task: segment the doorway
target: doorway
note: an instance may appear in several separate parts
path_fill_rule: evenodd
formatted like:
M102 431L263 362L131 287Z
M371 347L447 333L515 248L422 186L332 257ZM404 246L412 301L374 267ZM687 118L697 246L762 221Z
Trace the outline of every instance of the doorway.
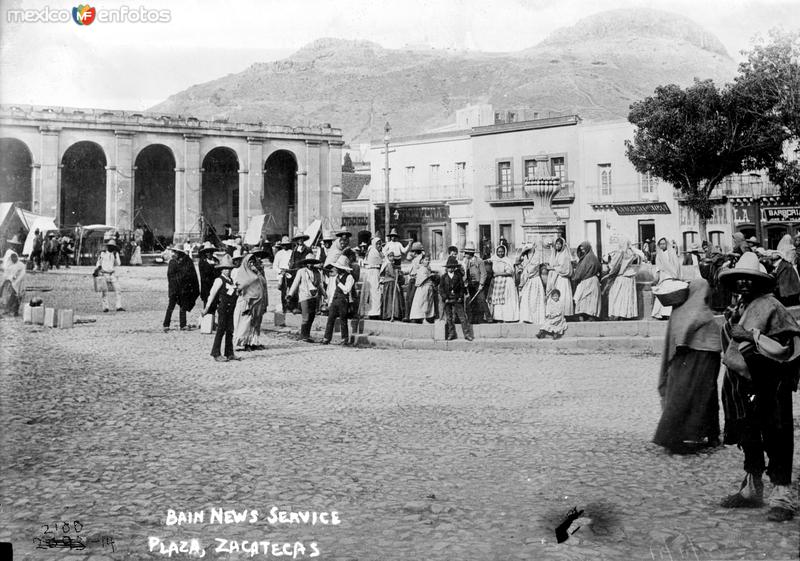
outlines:
M639 247L642 248L645 241L654 240L656 235L655 228L655 224L653 220L638 220L638 237Z
M431 256L433 260L443 260L445 257L445 251L444 230L440 228L432 228L430 231L430 244Z
M602 241L600 224L600 220L589 220L585 222L585 237L590 243L593 249L595 250L597 257L602 259L603 253Z
M479 227L479 248L481 259L487 259L491 257L493 253L492 232L491 224L481 224Z

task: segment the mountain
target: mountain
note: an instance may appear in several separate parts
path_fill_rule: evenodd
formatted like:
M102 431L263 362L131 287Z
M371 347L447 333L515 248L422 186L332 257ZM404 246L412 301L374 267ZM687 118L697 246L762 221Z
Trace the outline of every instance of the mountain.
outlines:
M188 114L201 118L297 125L328 123L343 130L345 141L355 143L383 137L384 121L391 121L393 136L414 134L454 123L455 110L471 104L490 103L497 109L529 108L541 115L575 113L588 120L626 118L631 103L653 93L656 86L673 82L686 87L696 78L713 78L718 84L732 80L737 68L718 38L685 17L668 12L645 9L626 9L603 12L584 18L571 27L559 29L536 46L512 53L493 53L428 49L387 49L370 42L326 38L314 41L283 60L254 64L244 71L190 87L150 109L154 112Z

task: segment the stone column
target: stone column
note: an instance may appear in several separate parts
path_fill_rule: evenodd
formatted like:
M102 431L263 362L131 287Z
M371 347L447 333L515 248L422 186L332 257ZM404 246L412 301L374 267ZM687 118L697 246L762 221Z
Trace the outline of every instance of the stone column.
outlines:
M300 228L305 229L313 219L322 218L320 211L321 159L321 142L317 140L306 140L306 148L305 169L298 169L298 196L297 223ZM301 174L306 173L303 180Z
M240 224L243 216L246 218L241 229L246 229L249 223L249 218L255 215L264 214L261 200L263 195L264 184L263 171L263 140L258 138L247 137L247 172L244 176L240 175ZM242 186L242 179L244 177L246 185Z
M60 183L59 140L60 129L52 127L40 127L42 147L41 158L41 171L38 191L34 191L34 197L32 205L32 212L52 217L59 223L61 219L59 209L60 195L59 191Z
M114 163L106 167L107 195L107 202L106 223L114 226L120 232L130 231L133 214L133 138L135 133L127 131L115 131L115 140L116 146Z
M337 228L341 226L342 208L342 186L341 153L344 141L329 141L329 148L327 164L327 174L328 180L327 184L323 184L322 195L324 202L323 208L332 227ZM370 223L374 222L374 212L370 211L371 218ZM373 207L370 203L370 209Z
M29 210L33 211L34 201L40 200L41 184L41 163L31 163L31 206Z
M176 232L180 232L184 236L191 234L199 234L198 223L202 207L201 198L201 187L202 175L200 156L200 143L201 135L191 134L184 134L185 144L184 150L185 156L183 180L177 190L182 191L177 203L181 204L179 212L181 218L180 227L176 222Z
M249 169L239 169L238 172L238 228L238 232L244 236L249 224L249 216L247 199L249 198L248 187L248 183Z

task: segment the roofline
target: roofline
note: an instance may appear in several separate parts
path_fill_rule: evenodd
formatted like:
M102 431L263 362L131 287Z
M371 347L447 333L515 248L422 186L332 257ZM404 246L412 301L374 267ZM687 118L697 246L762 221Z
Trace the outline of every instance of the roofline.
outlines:
M562 116L507 123L503 123L473 128L470 136L479 136L504 133L557 127L562 126L573 126L578 124L583 120L576 114Z

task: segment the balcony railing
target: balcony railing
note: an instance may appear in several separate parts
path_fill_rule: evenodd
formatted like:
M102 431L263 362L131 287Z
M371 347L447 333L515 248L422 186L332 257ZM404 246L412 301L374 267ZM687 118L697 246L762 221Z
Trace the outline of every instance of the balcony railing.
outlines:
M644 190L639 183L620 184L613 183L604 190L601 185L591 185L586 187L586 192L589 196L589 203L596 203L635 202L656 202L660 200L658 190L658 186L654 186L649 190Z
M760 181L754 181L750 176L736 176L732 178L728 178L714 188L711 198L720 198L724 196L733 197L753 197L760 187L760 195L764 197L775 196L780 196L780 187L777 185L765 179ZM679 200L685 198L685 194L679 189L674 189L674 197Z
M417 186L410 188L399 188L390 187L390 202L414 202L458 200L472 199L471 186L464 184L452 184L448 185L439 185ZM385 188L382 186L375 185L371 187L370 197L371 203L385 203Z
M493 185L489 185L485 186L485 201L492 203L533 201L533 196L530 189L523 184L514 184L505 186ZM574 190L574 181L567 181L561 183L562 187L554 198L554 201L562 200L574 200L575 195Z

